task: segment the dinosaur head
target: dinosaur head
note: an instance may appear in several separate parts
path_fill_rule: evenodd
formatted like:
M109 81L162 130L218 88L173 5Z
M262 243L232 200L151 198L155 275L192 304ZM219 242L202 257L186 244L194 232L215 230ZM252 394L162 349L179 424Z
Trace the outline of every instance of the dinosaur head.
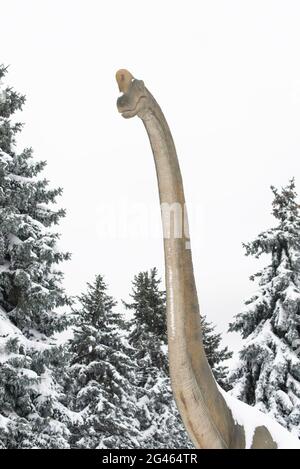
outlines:
M145 107L146 102L147 98L147 91L143 81L135 79L130 72L124 69L120 69L116 74L116 79L120 90L124 94L118 98L117 102L117 106L118 110L124 118L130 118L142 114Z

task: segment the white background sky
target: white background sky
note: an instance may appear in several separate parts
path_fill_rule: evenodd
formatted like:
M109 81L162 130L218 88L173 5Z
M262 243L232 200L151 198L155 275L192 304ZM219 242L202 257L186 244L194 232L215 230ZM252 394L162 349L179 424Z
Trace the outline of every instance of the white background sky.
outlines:
M143 205L159 219L159 207L153 159L145 131L139 118L126 121L117 113L115 102L118 96L114 75L118 68L128 68L137 78L142 79L161 105L173 133L182 169L189 212L195 273L202 311L223 330L252 292L254 287L247 278L259 268L258 261L244 257L241 242L253 239L257 233L272 225L270 185L284 186L293 175L300 193L299 159L300 149L300 2L288 0L223 0L163 0L140 1L59 0L0 0L0 62L10 65L9 83L28 96L22 117L26 125L19 140L20 144L33 147L37 159L48 160L45 175L53 186L62 186L65 190L60 204L67 209L67 216L60 226L62 248L73 253L72 260L64 266L66 287L69 293L78 294L97 273L104 273L112 294L118 298L127 298L132 277L139 271L156 265L163 276L163 255L161 238L148 235L146 230L134 239L123 232L105 236L108 220L104 213L109 206L120 214L118 222L127 225L129 230L145 224L139 208ZM231 334L226 341L233 344L237 341Z

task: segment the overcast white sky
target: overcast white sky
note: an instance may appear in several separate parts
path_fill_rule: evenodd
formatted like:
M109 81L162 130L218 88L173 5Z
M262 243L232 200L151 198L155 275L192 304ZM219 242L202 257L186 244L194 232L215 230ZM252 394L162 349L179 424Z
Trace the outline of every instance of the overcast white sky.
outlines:
M195 272L202 311L223 330L254 289L248 276L259 268L258 261L244 257L241 242L253 239L257 233L272 225L270 185L284 186L293 175L300 191L299 161L300 147L300 3L296 0L230 0L140 1L59 0L0 0L0 62L10 65L9 83L28 96L22 117L26 124L19 143L34 148L36 158L48 160L45 175L53 186L62 186L65 190L60 204L67 209L67 216L60 226L62 248L73 252L72 260L64 266L66 287L70 294L78 294L97 272L104 274L112 292L118 299L127 297L133 274L157 265L163 276L163 255L161 238L147 231L148 213L159 223L159 207L153 159L145 131L139 118L126 121L117 113L115 104L118 94L114 76L117 69L125 67L145 83L161 105L173 133L182 169L188 206ZM237 343L231 334L226 341ZM141 216L141 207L147 208Z

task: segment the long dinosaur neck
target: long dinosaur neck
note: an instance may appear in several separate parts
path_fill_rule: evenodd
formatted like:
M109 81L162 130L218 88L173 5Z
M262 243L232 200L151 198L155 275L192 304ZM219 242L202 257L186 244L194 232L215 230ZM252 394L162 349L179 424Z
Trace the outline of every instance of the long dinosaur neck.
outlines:
M131 118L137 115L141 118L147 130L154 156L157 174L163 220L167 300L169 357L172 386L176 401L187 430L196 447L203 448L238 448L242 449L246 447L245 430L247 430L247 447L269 449L278 447L277 442L280 442L280 447L299 448L298 438L292 438L288 431L262 414L231 398L220 391L213 377L205 355L201 334L201 326L197 295L194 278L182 180L174 143L167 123L160 108L154 98L145 87L143 80L135 80L127 70L121 68L116 75L119 88L124 94L117 99L118 110L124 118ZM233 420L231 408L235 412L235 417L242 425ZM176 217L168 216L173 209ZM248 414L250 412L250 431L249 429ZM256 423L253 427L252 415Z
M151 106L139 115L145 125L150 141L155 161L162 212L167 299L168 335L170 371L172 386L179 411L191 438L196 447L203 448L229 448L235 433L235 428L231 414L216 384L206 358L202 341L200 317L194 277L182 178L174 144L170 130L162 112L149 91Z

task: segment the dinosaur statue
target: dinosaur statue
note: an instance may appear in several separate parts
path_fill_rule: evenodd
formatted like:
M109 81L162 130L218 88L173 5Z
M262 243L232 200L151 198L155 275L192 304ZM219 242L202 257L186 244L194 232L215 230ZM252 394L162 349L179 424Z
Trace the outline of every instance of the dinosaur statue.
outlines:
M145 86L143 81L135 79L126 69L117 71L116 77L119 89L123 94L117 99L117 108L124 118L140 117L146 129L150 142L155 162L161 207L181 207L181 211L184 216L184 233L180 236L174 235L175 217L167 217L162 213L167 301L168 343L170 374L173 392L178 408L187 431L196 448L216 449L247 448L300 448L299 440L276 422L252 407L235 399L220 388L214 379L203 348L198 301L194 277L182 178L174 144L168 124L157 102Z

